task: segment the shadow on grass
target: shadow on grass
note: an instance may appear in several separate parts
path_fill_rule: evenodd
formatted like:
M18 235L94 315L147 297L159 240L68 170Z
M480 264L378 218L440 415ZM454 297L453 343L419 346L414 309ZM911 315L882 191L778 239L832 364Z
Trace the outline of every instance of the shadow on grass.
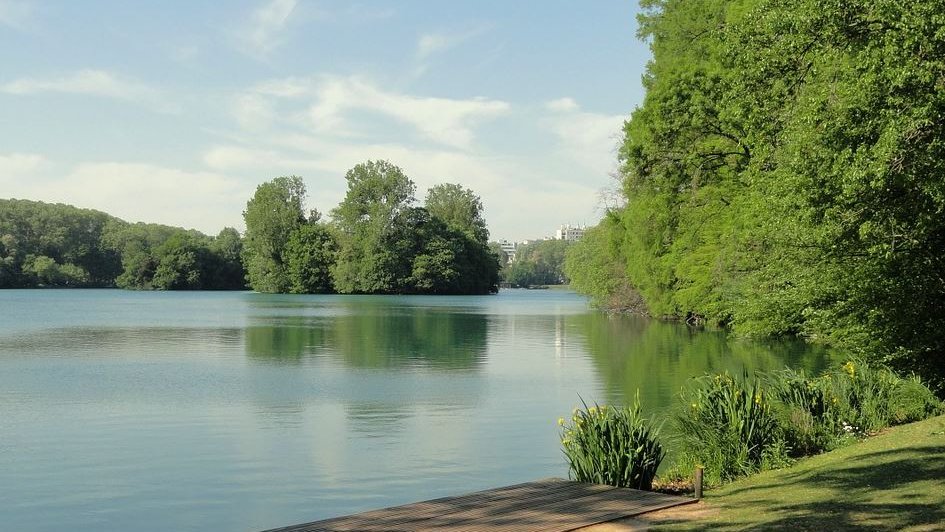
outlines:
M719 502L732 518L723 523L703 523L700 529L721 530L900 530L908 528L923 530L936 530L945 525L945 506L941 503L945 490L945 446L926 446L864 454L823 470L804 469L784 474L779 484L747 487L727 491ZM764 515L758 515L758 508L765 508Z

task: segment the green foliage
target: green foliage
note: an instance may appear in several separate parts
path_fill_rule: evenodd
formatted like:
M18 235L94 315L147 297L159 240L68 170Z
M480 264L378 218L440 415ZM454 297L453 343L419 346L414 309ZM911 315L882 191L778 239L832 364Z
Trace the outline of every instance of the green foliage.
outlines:
M789 463L791 458L811 455L830 450L893 425L927 418L943 412L943 405L925 385L915 377L903 379L887 368L851 360L841 365L832 367L816 378L806 377L803 372L788 370L773 372L760 379L733 378L726 374L701 377L680 396L681 404L673 416L680 454L675 470L687 475L694 465L704 465L708 482L712 484L723 482L764 469L780 467Z
M334 291L330 272L330 268L334 263L337 252L337 246L335 238L329 226L313 222L309 222L298 227L291 235L286 245L284 253L290 285L290 292L295 293L330 293Z
M553 285L564 284L568 282L564 268L566 251L571 243L563 240L542 240L519 246L516 251L516 260L508 264L502 273L505 281L515 286L526 287L534 285Z
M386 161L368 161L353 168L347 173L348 191L344 201L331 213L338 229L339 249L332 273L336 289L342 293L486 294L498 290L498 260L488 247L488 235L482 215L481 200L469 190L457 185L440 185L433 187L428 195L426 207L413 207L415 186L400 168Z
M899 380L889 399L888 406L889 424L893 426L923 420L945 412L945 404L938 400L928 387L924 384L918 376L913 375L907 378Z
M945 296L945 180L945 81L945 16L937 0L831 2L824 0L656 0L645 2L639 35L650 43L654 55L645 75L646 99L625 124L625 139L619 153L626 205L610 213L603 224L609 238L591 239L569 267L569 274L600 301L641 294L650 314L726 325L746 335L800 334L836 345L851 353L920 374L935 387L945 390L945 332L938 309ZM611 268L619 282L609 284L600 277ZM613 269L606 262L616 254L623 266Z
M336 289L342 293L395 293L399 291L397 282L409 267L405 259L396 255L385 242L385 238L397 233L394 220L414 202L415 186L400 168L386 161L370 161L356 165L346 173L347 191L345 198L332 212L332 216L339 229L339 248L338 259L332 271Z
M39 286L55 287L98 286L112 286L121 269L120 256L102 242L108 227L120 221L104 213L65 205L12 199L0 201L0 288L9 288Z
M772 374L767 379L770 388L777 399L786 440L795 455L809 455L836 448L856 437L875 432L892 425L921 420L941 412L942 404L917 377L901 378L887 368L874 366L860 361L850 360L816 378L806 378L803 373L786 370Z
M484 245L488 243L489 233L482 213L483 207L480 199L472 190L463 188L460 184L438 184L429 190L426 197L425 206L431 216L444 222L448 228L463 233L469 239Z
M286 269L283 252L293 232L305 222L303 207L306 193L304 184L301 178L296 176L280 177L259 185L253 197L247 203L246 209L243 214L246 225L246 230L243 251L243 262L246 269L248 281L253 290L260 292L288 292L290 281Z
M558 424L562 426L562 445L569 464L571 478L579 481L645 490L651 489L653 480L665 453L659 441L659 430L641 415L638 397L632 406L623 407L593 406L575 410L570 422L560 419Z
M107 228L103 242L121 256L122 271L115 281L118 287L141 290L157 289L164 290L219 290L242 289L244 274L239 255L241 245L239 234L232 228L223 229L218 237L213 238L196 231L156 224L129 224L118 221Z
M680 452L684 461L705 467L706 483L715 484L759 471L767 466L784 464L786 459L780 427L771 406L771 400L758 379L736 378L726 374L702 377L696 380L695 385L682 392L680 406L673 416L674 428L678 438Z
M643 298L630 282L621 253L619 219L610 213L598 226L588 229L583 238L570 246L565 252L564 272L573 288L591 297L595 305L606 310L631 312L635 314L646 315L647 309Z
M131 224L97 211L78 209L72 206L20 200L0 200L0 288L25 287L117 287L133 289L243 289L243 274L240 258L241 238L236 229L226 228L214 239L195 231L155 224Z

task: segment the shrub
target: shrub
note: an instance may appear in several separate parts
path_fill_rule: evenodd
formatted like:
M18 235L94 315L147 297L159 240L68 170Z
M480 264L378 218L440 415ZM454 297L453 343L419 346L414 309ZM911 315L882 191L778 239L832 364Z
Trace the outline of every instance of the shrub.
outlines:
M569 464L571 478L578 481L649 490L657 470L665 455L663 448L658 438L659 429L641 415L638 396L632 406L623 407L593 406L575 410L570 422L560 419L558 424L562 426L562 445Z
M830 387L825 385L830 379L812 379L805 376L803 372L787 369L767 375L765 381L773 397L773 407L791 456L807 456L834 449L853 436L844 430L844 423L837 411L838 398L829 392Z
M759 380L744 376L740 380L727 374L696 378L696 385L682 392L682 406L674 414L674 426L679 444L680 462L685 470L697 464L705 467L706 483L715 484L755 472L766 467L778 466L786 462L787 457L778 422Z
M845 363L829 370L817 378L808 378L803 373L787 370L770 374L766 380L772 393L777 400L775 407L787 443L795 456L809 455L833 449L853 439L892 425L921 420L940 412L941 404L930 390L916 377L902 379L887 368L871 366L860 361L850 360Z
M925 419L944 412L943 405L929 388L918 377L914 375L899 382L890 398L888 409L891 425L908 423Z

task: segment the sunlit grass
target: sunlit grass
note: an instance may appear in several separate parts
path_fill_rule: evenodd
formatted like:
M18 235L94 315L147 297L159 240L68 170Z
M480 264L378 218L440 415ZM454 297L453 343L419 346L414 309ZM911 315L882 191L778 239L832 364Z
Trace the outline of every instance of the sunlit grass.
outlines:
M671 523L660 526L658 530L862 530L938 530L945 521L945 415L919 422L896 427L864 441L824 454L801 460L791 468L764 472L706 492L706 504L719 510L714 515L694 521Z

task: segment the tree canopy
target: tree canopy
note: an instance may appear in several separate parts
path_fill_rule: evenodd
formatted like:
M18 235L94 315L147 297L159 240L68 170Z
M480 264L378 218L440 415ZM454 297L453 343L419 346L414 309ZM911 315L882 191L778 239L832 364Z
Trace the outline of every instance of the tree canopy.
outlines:
M234 228L226 228L215 238L179 228L153 224L131 224L102 212L65 205L23 200L0 200L0 288L35 287L117 287L137 289L240 289L244 287L242 265L239 257L240 237Z
M483 294L498 290L498 260L487 245L488 235L482 215L482 202L473 192L458 185L439 185L431 188L426 206L415 206L415 185L400 168L387 161L369 161L355 166L345 176L348 186L345 198L331 213L331 223L322 222L317 212L307 219L302 215L306 189L300 178L278 178L259 187L246 212L247 231L244 257L251 287L266 292L406 294Z
M720 324L741 333L761 335L798 334L909 369L945 384L945 331L938 309L945 296L945 125L945 17L938 1L860 0L840 3L823 0L654 0L645 2L639 34L650 43L654 55L645 77L646 98L624 127L625 139L619 153L625 207L613 211L597 229L598 236L575 248L568 269L576 284L604 300L619 286L632 285L650 313ZM600 273L608 268L619 280L609 284Z

